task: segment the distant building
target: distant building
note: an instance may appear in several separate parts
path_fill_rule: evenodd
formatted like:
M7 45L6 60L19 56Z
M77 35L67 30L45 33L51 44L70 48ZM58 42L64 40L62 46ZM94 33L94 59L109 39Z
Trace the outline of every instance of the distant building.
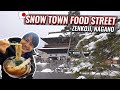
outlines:
M45 44L43 48L39 48L38 50L42 51L46 53L47 53L47 58L54 59L52 58L56 59L60 59L58 60L62 59L66 59L66 56L67 58L69 52L68 51L72 50L75 46L75 42L77 42L77 39L73 38L72 40L70 36L71 32L69 32L70 29L72 25L69 25L65 27L64 26L65 30L62 30L58 32L49 32L48 36L40 39L44 40L43 41L47 43L48 44ZM69 11L68 14L68 16L78 16L80 15L80 11Z
M51 32L48 34L49 35L43 38L41 38L43 41L47 43L48 44L45 44L43 48L41 48L37 49L43 52L47 53L47 58L49 58L56 59L54 58L61 60L61 59L65 59L67 57L67 53L69 48L70 32L66 32L68 33L66 35L61 32ZM72 42L71 40L70 49L74 47Z

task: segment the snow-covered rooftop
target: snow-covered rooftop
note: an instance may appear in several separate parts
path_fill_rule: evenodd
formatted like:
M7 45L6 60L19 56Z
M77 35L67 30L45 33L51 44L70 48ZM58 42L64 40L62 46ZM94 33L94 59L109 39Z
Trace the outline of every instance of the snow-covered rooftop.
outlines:
M61 37L65 37L66 35L70 35L70 32L68 32L65 34L61 32L57 33L58 32L54 33L50 33L44 38L48 38Z
M49 49L68 49L68 47L62 47L60 48L39 48L39 50L42 49L46 49L44 50Z

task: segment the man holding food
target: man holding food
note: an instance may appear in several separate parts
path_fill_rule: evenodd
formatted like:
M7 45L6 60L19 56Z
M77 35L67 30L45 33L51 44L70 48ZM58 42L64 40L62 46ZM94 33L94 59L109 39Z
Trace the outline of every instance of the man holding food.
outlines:
M8 40L4 39L0 40L0 64L2 67L2 79L18 79L22 78L23 80L23 78L28 79L32 79L33 77L33 76L35 69L35 64L33 58L33 53L35 46L36 48L39 42L39 36L35 33L31 32L26 34L25 34L22 39L20 38L9 38ZM21 73L19 72L26 71L23 69L27 67L25 67L29 62L30 64L30 69L26 69L27 74L26 72L25 75L21 76L19 74ZM21 77L15 78L11 77L7 72L6 74L7 69L9 72L11 69L11 72L14 71L14 74ZM9 59L8 61L10 61L10 62L6 64L5 61L7 61L7 59L11 57L15 57L13 61L11 62ZM20 62L21 60L19 59L25 59L23 60L21 61L23 62ZM17 75L16 73L15 71L17 71ZM14 64L9 64L12 63ZM15 64L14 62L15 60ZM7 65L8 64L10 65Z

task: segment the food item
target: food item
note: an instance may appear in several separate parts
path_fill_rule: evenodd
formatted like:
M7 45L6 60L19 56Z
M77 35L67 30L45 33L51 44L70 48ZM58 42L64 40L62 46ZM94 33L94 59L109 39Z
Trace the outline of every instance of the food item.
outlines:
M16 60L20 60L22 53L22 44L18 44L18 42L15 46L16 52Z
M4 66L6 66L4 68L6 72L12 75L19 76L21 76L25 74L28 68L27 66L24 66L20 68L16 66L14 62L11 60L10 60L6 61L6 62ZM17 67L17 68L16 69L16 67Z
M15 67L17 70L17 68L20 69L24 67L30 62L30 58L29 58L26 60L21 64L20 65Z
M30 72L31 68L30 65L28 65L30 61L30 59L29 57L26 61L25 58L21 57L22 53L22 45L17 43L15 45L16 52L16 56L10 60L9 59L5 61L3 66L5 66L3 68L5 72L9 75L11 75L19 77L24 75Z

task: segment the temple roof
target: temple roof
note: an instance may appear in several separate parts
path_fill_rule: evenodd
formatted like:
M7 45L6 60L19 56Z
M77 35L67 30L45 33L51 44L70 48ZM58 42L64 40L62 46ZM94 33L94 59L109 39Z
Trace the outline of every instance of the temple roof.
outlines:
M69 37L70 33L70 32L65 33L58 31L60 32L49 32L49 34L44 38L49 38L62 37L66 37L67 34Z
M41 38L43 41L49 44L52 43L69 43L69 37L55 37L53 38Z
M54 43L69 43L70 36L70 32L66 31L68 32L64 32L58 31L56 32L49 32L47 36L45 37L41 37L41 39L45 42L49 44Z
M59 32L49 32L48 36L47 36L43 38L41 38L41 39L48 44L44 45L44 47L42 48L37 49L44 52L45 52L49 54L50 53L67 53L69 44L70 36L69 37L70 33L70 32L65 33ZM70 47L73 46L72 42Z
M39 50L41 50L45 49L43 50L47 49L51 50L49 49L55 49L53 50L58 49L56 50L61 49L68 49L68 47L64 47L60 48L39 48Z
M38 50L48 53L48 54L53 53L67 53L68 49L68 47L64 47L62 48L39 48Z

